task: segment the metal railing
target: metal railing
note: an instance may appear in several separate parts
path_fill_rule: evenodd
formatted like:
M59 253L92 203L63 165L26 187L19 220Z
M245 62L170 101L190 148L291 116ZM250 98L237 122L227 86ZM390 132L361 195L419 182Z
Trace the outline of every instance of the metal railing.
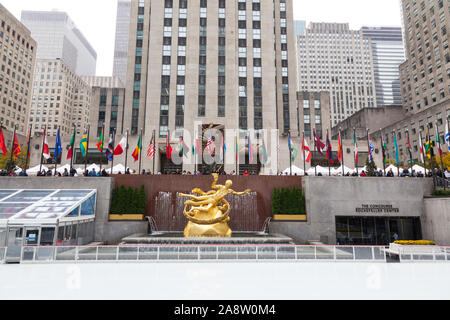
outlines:
M438 262L450 262L450 247L440 246L398 246L398 255L401 262L423 262L427 261Z
M335 261L386 262L385 247L359 246L312 246L278 245L239 245L235 246L217 245L192 246L188 245L183 246L177 245L163 246L141 245L125 245L123 246L49 246L45 247L29 246L22 247L20 260L22 263L53 262L95 262L124 261L147 262L170 261L299 261Z

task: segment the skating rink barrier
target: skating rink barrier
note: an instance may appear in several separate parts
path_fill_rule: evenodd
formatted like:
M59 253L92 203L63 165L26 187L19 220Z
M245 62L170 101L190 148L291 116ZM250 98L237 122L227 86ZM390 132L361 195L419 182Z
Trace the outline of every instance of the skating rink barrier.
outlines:
M440 262L438 261L445 262L445 261L450 262L450 247L438 246L398 246L394 249L398 251L398 255L401 262L423 262L427 261Z
M280 246L274 245L249 245L227 246L207 245L203 246L187 245L183 246L175 245L162 246L142 245L126 245L122 246L47 246L43 247L33 246L22 247L20 261L24 263L55 262L92 262L131 261L144 262L167 261L299 261L349 261L372 262L386 262L385 248L380 246L306 246L284 245Z
M4 247L0 246L0 263L3 263L5 261L6 251L6 247Z

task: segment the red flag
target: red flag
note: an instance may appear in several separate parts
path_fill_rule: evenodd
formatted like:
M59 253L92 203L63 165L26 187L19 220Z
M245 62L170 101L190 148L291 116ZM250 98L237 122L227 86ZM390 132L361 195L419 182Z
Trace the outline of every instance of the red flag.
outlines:
M325 144L322 143L319 137L314 130L314 133L315 145L318 152L322 155L323 155L323 151L325 148L326 147Z
M341 137L341 133L339 133L338 144L338 159L341 164L342 164L343 160L343 150Z
M305 157L305 160L308 164L311 160L312 156L310 148L307 143L304 136L303 135L302 149L304 153Z
M171 159L171 155L173 151L173 150L170 144L169 139L169 134L167 134L166 141L166 157L167 159Z
M46 129L44 129L43 138L43 147L42 156L46 159L48 160L50 157L49 145L48 145Z
M17 159L19 155L20 155L22 151L20 147L20 144L18 140L16 135L14 135L13 153L13 157Z
M0 149L3 153L3 154L6 158L7 152L7 150L6 145L4 140L3 131L1 127L0 130Z

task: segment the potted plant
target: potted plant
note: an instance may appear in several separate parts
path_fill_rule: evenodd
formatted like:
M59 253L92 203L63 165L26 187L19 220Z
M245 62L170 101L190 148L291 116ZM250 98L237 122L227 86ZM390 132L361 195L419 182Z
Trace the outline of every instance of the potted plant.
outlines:
M111 221L141 221L144 219L146 202L146 195L145 186L142 186L139 188L121 186L114 189L112 193L111 205L109 219Z
M294 187L292 188L285 188L279 189L275 188L272 197L272 212L274 221L307 221L306 208L306 204L304 195L301 188Z

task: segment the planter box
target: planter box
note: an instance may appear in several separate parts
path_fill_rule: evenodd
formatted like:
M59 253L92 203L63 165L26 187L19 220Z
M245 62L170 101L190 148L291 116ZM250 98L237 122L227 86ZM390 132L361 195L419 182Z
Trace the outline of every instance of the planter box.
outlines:
M305 214L292 215L282 214L274 214L273 217L273 221L299 221L306 222L307 220L307 215Z
M109 217L109 221L143 221L144 219L144 214L110 214Z

